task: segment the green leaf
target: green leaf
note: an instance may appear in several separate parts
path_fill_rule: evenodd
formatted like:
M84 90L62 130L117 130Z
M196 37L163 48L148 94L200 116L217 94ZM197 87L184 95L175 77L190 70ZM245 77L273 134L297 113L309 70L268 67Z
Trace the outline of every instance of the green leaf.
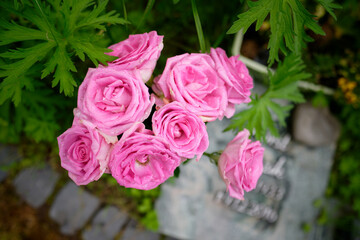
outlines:
M46 68L43 70L42 79L50 73L54 72L55 67L56 69L54 74L54 78L52 82L52 87L57 86L60 82L60 93L64 92L65 96L72 96L74 89L77 85L70 71L75 72L77 71L70 57L69 57L64 44L61 44L56 50L54 54L48 62L47 61Z
M60 127L57 123L46 120L48 119L43 120L29 117L26 121L25 127L24 130L27 135L33 138L36 142L44 141L48 141L50 142L57 138L56 137L55 133Z
M260 97L254 96L249 104L249 108L236 114L232 119L231 123L226 130L242 130L244 127L254 134L256 139L264 141L268 130L273 136L278 136L277 123L281 126L285 126L286 124L285 120L293 106L291 103L284 105L277 103L275 99L280 99L295 102L302 102L305 100L297 86L297 81L306 79L311 75L304 72L303 73L304 65L300 57L293 55L291 55L285 58L284 62L279 64L278 68L274 74L269 73L269 87L266 93Z
M0 66L0 69L4 69L0 73L0 77L5 77L0 85L0 106L7 99L11 98L15 105L19 104L21 100L21 92L23 87L31 88L31 79L26 76L30 68L37 62L41 61L55 45L54 42L45 42L26 49L9 50L8 52L2 53L1 52L0 57L11 59L20 59L18 61Z
M99 62L105 64L109 61L112 61L116 59L116 57L105 54L103 53L107 52L111 52L111 50L107 48L98 47L93 44L90 42L82 41L73 39L75 40L70 40L71 45L75 51L77 56L83 61L85 60L85 53L97 68Z
M115 11L105 12L108 1L101 1L96 5L94 1L90 0L68 1L50 1L46 2L35 0L21 7L18 3L15 8L8 4L4 4L4 8L21 20L8 22L4 20L0 20L0 45L10 44L15 42L20 46L24 46L23 42L28 41L26 44L27 48L15 50L11 49L7 52L0 54L2 58L9 60L0 66L0 77L4 78L0 84L0 105L7 99L11 98L17 106L21 100L21 92L24 87L29 86L33 78L26 77L27 73L32 70L35 63L41 62L43 65L41 79L53 74L52 87L60 85L60 92L64 92L65 96L72 96L74 89L77 85L73 77L72 73L77 71L71 58L74 53L82 60L85 60L85 55L97 66L99 62L106 64L107 61L112 61L115 57L106 55L110 50L104 47L100 47L94 39L98 39L99 37L94 30L100 29L106 30L105 25L118 23L123 24L128 22L116 15ZM94 5L93 9L89 8Z
M304 27L307 27L315 33L324 35L325 33L313 18L314 16L309 13L303 6L299 0L260 0L249 4L249 10L238 15L238 20L236 20L227 33L231 34L235 33L243 29L244 34L250 26L250 25L256 22L256 30L259 30L266 17L270 15L270 21L271 32L268 46L270 55L268 61L270 65L274 63L274 61L279 61L279 55L280 49L286 56L288 51L293 52L297 55L300 55L305 42L310 40L311 38L306 35Z
M107 0L100 2L98 6L94 6L93 10L87 13L76 25L75 29L86 28L84 27L91 28L89 27L103 30L107 30L106 29L103 25L108 23L113 24L128 24L129 22L124 19L119 17L119 15L115 11L111 11L105 14L101 15L101 14L105 9L108 2L108 0ZM74 15L73 13L72 16Z
M21 26L17 24L13 21L10 23L2 19L0 19L0 24L1 28L3 28L0 32L0 46L5 45L12 43L21 41L34 40L48 40L46 33L42 32L42 31L22 26Z
M334 14L334 9L341 9L342 7L341 5L334 3L333 4L334 0L317 0L325 9L336 21L337 19L335 13Z
M141 223L149 230L153 231L157 231L159 227L159 223L157 218L157 214L155 210L151 210L153 211L149 211L141 220Z

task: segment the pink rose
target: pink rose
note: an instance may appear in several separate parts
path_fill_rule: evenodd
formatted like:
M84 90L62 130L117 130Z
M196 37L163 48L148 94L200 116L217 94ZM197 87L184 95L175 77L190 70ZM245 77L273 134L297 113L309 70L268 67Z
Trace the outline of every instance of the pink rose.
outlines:
M119 71L111 67L105 67L103 68L89 69L88 73L79 88L78 99L78 108L84 116L79 118L91 120L100 130L109 135L119 135L131 126L135 122L141 122L149 116L154 100L150 100L148 89L141 79L138 72L128 71L123 70Z
M164 102L178 101L186 105L186 108L195 113L203 119L203 121L215 121L217 118L222 119L224 115L228 115L227 109L228 105L227 94L223 81L218 75L215 69L215 63L208 54L182 54L168 59L163 74L159 77L154 79L153 89Z
M135 123L132 127L125 132L117 144L115 144L110 156L109 168L112 175L117 181L119 184L128 188L133 188L145 190L153 189L173 175L174 171L181 163L181 159L177 154L173 152L163 138L158 136L154 136L152 131L146 129L143 123Z
M180 156L186 158L193 158L196 153L197 156L197 160L199 160L204 152L208 148L209 142L205 123L193 113L185 109L185 107L180 102L173 102L162 107L154 113L152 120L152 127L155 135L158 135L162 137L170 144L170 148Z
M161 52L163 48L163 36L158 36L156 30L151 32L142 34L130 35L128 39L108 47L114 51L106 54L118 57L119 58L108 64L111 66L116 66L122 69L130 70L135 69L139 69L141 77L146 83L150 78L154 69Z
M59 153L61 161L61 166L68 171L69 177L78 185L85 185L100 178L107 168L109 157L109 152L112 144L117 141L117 137L110 137L104 138L92 123L88 121L75 118L74 121L73 126L67 130L57 138L59 147Z
M243 131L239 132L235 138L227 145L220 157L218 163L218 167L220 175L226 183L229 194L232 197L242 200L244 195L244 191L250 191L255 189L257 182L263 171L263 154L264 150L259 141L253 142L249 139L249 130L245 129Z
M216 68L218 73L225 82L225 85L227 89L229 103L234 104L247 103L251 101L250 98L251 93L250 91L253 87L253 80L248 71L244 63L238 60L239 56L233 56L229 58L227 57L226 53L223 49L219 48L213 49L212 47L210 55L216 64Z

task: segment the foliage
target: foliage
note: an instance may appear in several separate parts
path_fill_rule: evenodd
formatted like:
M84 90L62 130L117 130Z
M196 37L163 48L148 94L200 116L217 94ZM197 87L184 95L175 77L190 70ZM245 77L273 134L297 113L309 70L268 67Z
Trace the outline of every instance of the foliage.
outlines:
M159 225L156 212L154 208L155 201L160 194L160 187L150 190L142 190L134 189L130 188L126 190L127 195L133 199L136 202L137 210L141 217L140 221L146 228L150 230L155 231L158 229Z
M232 122L226 130L248 128L250 131L255 130L255 135L256 139L265 141L266 133L268 129L274 136L279 136L274 120L273 122L272 113L276 115L278 121L281 126L285 126L285 119L288 115L289 111L293 106L290 103L284 106L273 100L277 99L291 101L297 103L305 101L297 86L297 82L300 80L304 80L310 77L310 74L303 71L305 67L300 57L295 55L291 55L285 58L284 62L279 64L277 71L273 74L269 71L269 86L266 92L260 97L256 95L254 96L249 104L251 107L237 114L232 118Z
M270 55L268 61L270 65L279 60L279 54L280 50L286 55L290 52L300 55L305 43L314 40L305 33L305 26L317 34L325 35L325 33L313 18L314 16L306 10L299 0L260 0L255 2L247 1L249 6L249 10L238 15L238 21L237 19L227 33L235 33L241 30L245 33L252 23L256 22L256 30L259 30L267 16L270 15L270 20L271 32L268 47ZM332 0L319 0L319 1L331 15L334 15L333 9L341 7L339 5L332 3Z
M104 63L114 58L103 53L110 51L108 49L97 45L96 41L100 37L94 32L97 30L106 31L105 24L123 24L127 22L118 16L114 11L103 14L108 1L104 1L90 9L94 4L92 0L70 1L56 1L40 2L36 0L32 2L26 0L20 9L6 2L5 7L10 13L15 14L25 23L23 25L18 22L1 20L1 24L2 28L0 34L1 40L0 45L6 45L19 42L32 41L32 44L26 47L21 46L0 54L0 56L6 60L6 64L0 66L3 70L0 75L4 78L0 86L0 104L11 97L16 106L21 102L21 92L23 88L31 89L36 79L24 78L34 65L38 63L43 63L41 78L42 79L53 73L52 88L60 84L60 93L63 92L67 96L72 96L74 89L77 85L71 72L77 71L72 59L72 55L77 55L83 62L85 59L85 55L97 66L99 62Z
M38 142L43 141L54 142L61 127L70 121L59 112L71 111L75 100L66 98L56 93L53 88L59 85L60 93L63 92L67 96L72 96L75 88L85 73L83 69L75 75L79 68L77 67L79 60L85 61L88 57L96 67L100 63L105 64L114 57L104 54L110 50L104 47L104 33L108 24L123 24L128 23L113 11L104 12L108 1L102 1L98 4L90 0L72 1L23 1L3 1L3 17L0 21L0 46L7 46L6 51L0 52L0 75L2 79L0 83L0 142L17 143L23 133Z

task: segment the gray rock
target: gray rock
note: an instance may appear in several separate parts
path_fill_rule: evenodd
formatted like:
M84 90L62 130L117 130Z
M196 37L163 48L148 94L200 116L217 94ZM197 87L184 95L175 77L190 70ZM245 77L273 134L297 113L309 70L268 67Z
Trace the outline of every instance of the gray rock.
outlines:
M156 233L146 230L138 228L137 229L137 225L136 221L132 220L131 220L127 226L127 227L124 232L121 239L124 240L159 240L160 236L158 233Z
M15 187L16 191L21 197L23 199L32 207L37 208L43 204L44 204L47 199L53 191L56 183L59 177L58 173L53 171L50 166L46 166L43 168L35 168L33 167L22 170L16 177L13 183Z
M340 124L334 116L332 116L328 108L317 108L313 107L310 103L305 103L297 106L295 110L293 124L293 135L294 139L310 146L322 146L331 144L336 142L339 137L340 133Z
M0 166L3 167L8 167L12 164L18 162L22 159L21 155L20 155L16 146L8 145L0 145Z
M76 186L74 183L70 182L64 187L60 191L51 207L50 213L50 217L62 226L60 230L63 234L68 235L74 234L78 230L82 228L100 205L100 200L94 196L90 194L81 188Z
M96 240L100 239L105 240L109 240L113 239L119 233L122 226L127 222L128 216L117 208L113 206L109 206L102 209L98 212L93 220L90 228L83 231L82 235L84 240Z

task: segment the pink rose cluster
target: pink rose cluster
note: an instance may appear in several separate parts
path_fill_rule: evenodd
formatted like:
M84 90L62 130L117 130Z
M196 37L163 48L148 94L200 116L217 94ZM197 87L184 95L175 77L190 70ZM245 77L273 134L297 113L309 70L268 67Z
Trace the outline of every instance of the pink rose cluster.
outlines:
M111 174L121 186L146 190L153 189L173 175L175 170L184 160L196 157L198 161L209 146L209 141L205 123L226 117L230 118L234 113L236 104L250 102L250 91L254 84L246 67L236 56L228 58L224 50L219 48L211 50L210 54L201 53L185 54L169 58L162 74L149 82L163 47L163 37L154 32L132 35L128 39L108 47L114 51L108 54L118 58L106 65L90 69L79 88L77 106L74 110L74 120L71 128L58 137L59 151L61 166L67 170L71 179L78 185L84 185L97 180L105 173ZM224 151L219 162L220 172L232 196L241 198L243 191L252 189L261 173L262 167L262 149L258 142L250 143L248 139L249 134L245 132L235 138ZM144 121L151 116L152 127L145 126ZM152 81L152 89L146 86Z

